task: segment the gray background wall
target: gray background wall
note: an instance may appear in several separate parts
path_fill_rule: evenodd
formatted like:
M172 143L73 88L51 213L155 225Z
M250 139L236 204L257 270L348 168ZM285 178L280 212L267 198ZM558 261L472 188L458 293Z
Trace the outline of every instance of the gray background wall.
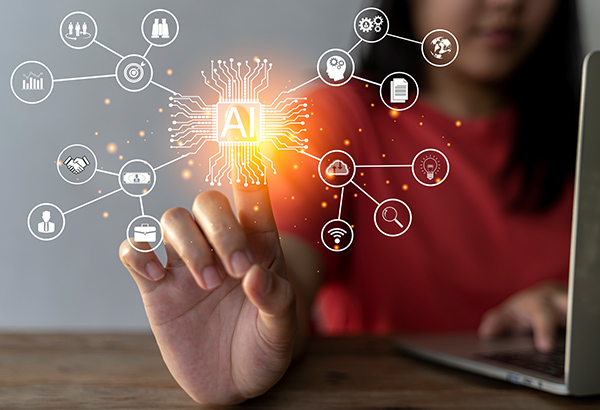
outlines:
M143 158L156 166L176 157L167 147L168 93L152 86L140 94L126 93L111 79L56 84L52 96L42 104L28 107L14 98L9 87L10 73L20 62L37 59L49 66L57 78L113 73L118 57L95 45L83 50L73 50L64 45L57 34L60 22L70 11L81 10L93 15L100 29L97 40L123 54L144 52L148 46L140 34L140 23L146 12L156 8L167 8L177 16L181 27L178 39L166 48L150 50L149 58L154 67L156 81L174 90L191 94L215 97L200 81L200 70L207 70L211 59L234 57L238 59L267 58L274 63L272 90L281 89L290 84L297 85L314 76L314 66L321 52L332 47L349 48L355 41L352 24L355 15L366 3L361 0L295 0L143 1L13 1L1 0L0 10L3 20L0 32L0 114L3 154L0 163L0 229L5 235L0 247L0 330L134 330L148 327L137 288L118 260L117 250L130 220L139 214L139 202L120 193L67 215L67 226L61 237L49 243L40 242L30 235L25 222L31 207L42 202L52 202L67 210L117 188L114 177L97 174L92 181L82 186L67 185L57 174L54 163L59 152L71 143L83 143L94 150L102 167L116 172L128 159ZM145 200L146 212L157 217L170 207L183 205L189 207L196 193L207 188L204 178L208 167L200 156L193 165L178 163L161 171L157 186ZM600 1L580 0L585 50L600 49ZM192 171L192 179L183 181L180 173L187 168ZM111 155L106 148L110 142L118 145L117 153ZM145 139L138 135L142 129L146 135Z

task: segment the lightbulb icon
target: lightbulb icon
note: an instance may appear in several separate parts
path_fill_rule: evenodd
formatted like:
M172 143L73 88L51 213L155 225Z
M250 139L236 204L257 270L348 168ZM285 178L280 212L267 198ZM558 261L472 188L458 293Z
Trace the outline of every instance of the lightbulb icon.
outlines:
M422 170L426 175L427 179L431 181L440 170L440 163L438 159L435 155L430 155L423 159L421 164Z

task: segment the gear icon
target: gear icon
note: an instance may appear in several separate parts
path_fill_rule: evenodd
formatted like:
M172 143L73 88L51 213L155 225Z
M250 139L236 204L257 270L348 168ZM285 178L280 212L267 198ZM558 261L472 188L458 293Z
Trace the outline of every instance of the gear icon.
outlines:
M382 25L384 21L382 16L380 15L378 15L373 18L373 22L375 25L376 26L380 26Z
M367 17L363 17L360 21L359 20L358 27L362 32L367 33L373 30L374 23L372 19Z
M375 32L379 33L381 30L381 26L375 26L374 31L375 29Z

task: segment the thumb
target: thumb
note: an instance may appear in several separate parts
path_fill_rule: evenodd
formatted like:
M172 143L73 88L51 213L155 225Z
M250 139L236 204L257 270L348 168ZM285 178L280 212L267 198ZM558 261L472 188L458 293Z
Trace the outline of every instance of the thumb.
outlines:
M243 288L247 296L250 300L259 310L259 314L264 332L263 337L273 346L281 345L285 346L292 340L295 334L297 325L296 304L295 294L291 285L287 280L255 264L249 270L243 280Z

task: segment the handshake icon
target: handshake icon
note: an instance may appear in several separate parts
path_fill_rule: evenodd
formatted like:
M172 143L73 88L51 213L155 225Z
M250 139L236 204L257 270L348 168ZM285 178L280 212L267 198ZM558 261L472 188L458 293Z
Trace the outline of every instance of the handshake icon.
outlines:
M90 163L86 156L73 158L70 155L63 163L67 168L70 172L76 175L84 171L86 167L90 165Z

